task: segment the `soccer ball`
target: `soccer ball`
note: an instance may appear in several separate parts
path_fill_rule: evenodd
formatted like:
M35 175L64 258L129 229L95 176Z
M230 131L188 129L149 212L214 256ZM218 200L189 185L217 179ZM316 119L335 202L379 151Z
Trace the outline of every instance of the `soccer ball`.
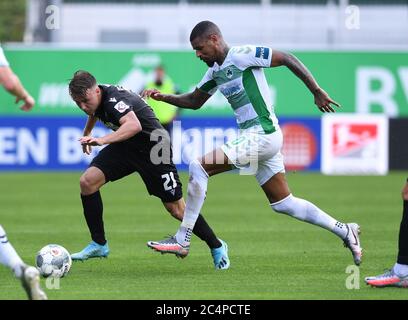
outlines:
M47 277L51 276L60 278L65 276L69 271L72 264L72 260L70 255L68 251L63 247L59 245L55 244L49 244L44 247L37 253L36 260L36 264L37 268L42 276Z

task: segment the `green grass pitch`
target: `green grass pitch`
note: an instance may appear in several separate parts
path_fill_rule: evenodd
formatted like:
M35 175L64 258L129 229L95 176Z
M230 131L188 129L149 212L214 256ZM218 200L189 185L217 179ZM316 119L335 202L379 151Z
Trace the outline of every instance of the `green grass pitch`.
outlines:
M227 271L214 270L209 250L198 238L194 237L189 257L183 260L177 259L172 255L161 255L147 248L147 240L156 240L176 231L178 224L164 209L159 199L148 196L140 176L134 175L105 186L102 190L105 225L111 251L109 259L94 259L85 262L74 263L68 276L60 280L60 289L45 289L50 299L236 299L407 299L407 290L394 288L374 289L364 284L364 277L380 273L395 262L397 251L398 230L402 211L401 190L407 174L402 172L376 177L339 177L310 173L288 172L288 181L294 194L311 201L341 221L359 223L362 228L361 238L364 254L359 276L353 283L359 285L359 289L346 289L346 281L350 274L345 271L352 262L351 254L337 237L322 229L273 212L254 177L225 174L211 178L203 213L219 237L227 241L230 250L231 268ZM90 240L83 216L79 193L79 172L66 173L0 173L0 222L6 230L10 241L27 263L34 264L35 253L43 246L50 243L63 244L71 253L81 250ZM0 299L26 299L18 282L7 268L0 266ZM186 189L187 175L182 173L181 178Z

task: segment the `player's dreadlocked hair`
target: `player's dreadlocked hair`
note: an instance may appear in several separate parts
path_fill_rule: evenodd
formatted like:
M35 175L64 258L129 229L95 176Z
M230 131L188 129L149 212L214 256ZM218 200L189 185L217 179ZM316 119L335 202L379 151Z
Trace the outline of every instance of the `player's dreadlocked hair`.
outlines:
M190 37L190 42L191 42L198 37L207 37L212 34L216 34L220 36L222 35L220 30L216 24L210 21L201 21L195 26L191 32Z
M97 84L96 80L94 76L88 72L83 70L79 70L75 72L73 77L70 81L69 86L69 93L73 99L77 100L78 99L85 98L87 90L93 87Z

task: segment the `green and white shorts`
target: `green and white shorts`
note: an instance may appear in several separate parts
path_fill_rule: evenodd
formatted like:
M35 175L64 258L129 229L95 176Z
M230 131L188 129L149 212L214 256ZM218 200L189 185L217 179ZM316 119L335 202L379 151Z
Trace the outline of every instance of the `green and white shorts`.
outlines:
M243 130L236 139L226 143L221 148L230 161L236 168L240 169L240 174L251 175L255 175L258 182L261 186L277 173L285 172L283 157L280 151L282 147L283 137L281 130L280 129L270 134L263 134L252 130Z

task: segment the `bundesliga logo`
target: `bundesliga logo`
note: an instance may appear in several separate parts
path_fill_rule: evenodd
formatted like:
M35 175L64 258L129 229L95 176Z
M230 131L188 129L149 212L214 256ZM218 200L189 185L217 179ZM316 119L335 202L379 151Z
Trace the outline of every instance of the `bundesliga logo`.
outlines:
M129 106L122 101L121 101L117 103L114 108L119 112L122 113L126 110L129 109Z

